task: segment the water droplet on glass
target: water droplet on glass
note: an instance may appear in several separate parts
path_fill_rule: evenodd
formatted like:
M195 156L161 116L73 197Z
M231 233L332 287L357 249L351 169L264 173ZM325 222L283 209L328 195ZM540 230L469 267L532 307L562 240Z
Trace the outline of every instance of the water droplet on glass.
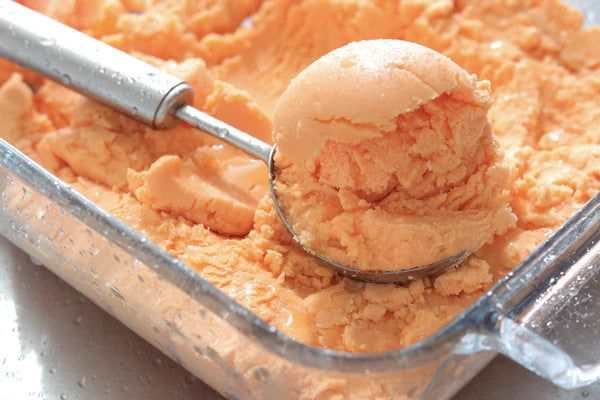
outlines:
M65 393L61 393L60 395L60 399L63 400L67 400L68 397L67 396Z
M62 77L62 82L66 85L70 85L71 83L71 79L69 75L68 74L64 74Z
M43 46L51 46L55 44L56 42L56 38L52 37L46 37L41 39L40 39L39 43Z
M30 259L31 263L37 266L42 266L43 264L40 260L32 256L30 256Z
M82 376L77 382L80 387L83 388L86 386L87 382L87 378L86 376Z
M49 372L52 374L56 373L57 369L57 368L53 366L49 368Z
M83 318L82 316L78 316L73 320L73 324L78 325L79 325L83 322Z
M221 137L225 137L229 136L230 133L228 129L218 127L220 128L216 128L216 130L217 134Z
M198 378L190 374L189 374L185 376L185 382L189 384L192 384L198 381Z
M159 358L157 358L153 360L153 365L157 367L162 365L162 360Z

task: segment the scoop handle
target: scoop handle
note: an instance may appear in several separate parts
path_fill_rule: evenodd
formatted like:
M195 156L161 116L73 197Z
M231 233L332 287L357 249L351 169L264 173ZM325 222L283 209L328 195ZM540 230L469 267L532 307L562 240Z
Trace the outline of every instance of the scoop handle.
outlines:
M0 1L0 56L31 69L80 93L131 117L155 129L163 129L171 127L178 122L173 115L175 108L182 104L192 102L192 88L183 81L86 35L12 1Z

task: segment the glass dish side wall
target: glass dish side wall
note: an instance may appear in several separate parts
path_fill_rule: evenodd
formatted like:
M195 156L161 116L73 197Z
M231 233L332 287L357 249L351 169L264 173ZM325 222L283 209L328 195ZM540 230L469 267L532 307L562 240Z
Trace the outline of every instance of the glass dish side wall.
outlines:
M67 187L40 174L36 182L27 182L5 167L0 167L0 233L9 239L127 326L230 399L266 399L326 397L337 392L347 393L357 399L374 397L414 399L445 399L451 397L489 361L491 354L483 352L468 356L453 356L454 343L460 336L451 336L433 351L418 357L398 357L388 354L375 355L365 360L348 354L348 365L360 363L351 373L338 368L313 367L297 360L297 352L290 351L289 357L266 350L260 339L266 333L232 317L242 308L230 300L224 301L217 291L204 291L206 284L192 272L168 278L164 273L175 268L176 261L171 265L150 265L135 256L146 246L154 247L140 236L138 242L131 241L127 231L115 239L112 227L93 215L73 215L74 205L57 203L35 189L40 183L58 191ZM316 354L324 366L333 358L327 350L310 348L288 339L291 347L298 346ZM8 147L0 141L0 154L7 155ZM370 366L386 370L382 372L368 372ZM70 195L68 188L62 197L68 204ZM275 329L265 326L267 334L275 335Z

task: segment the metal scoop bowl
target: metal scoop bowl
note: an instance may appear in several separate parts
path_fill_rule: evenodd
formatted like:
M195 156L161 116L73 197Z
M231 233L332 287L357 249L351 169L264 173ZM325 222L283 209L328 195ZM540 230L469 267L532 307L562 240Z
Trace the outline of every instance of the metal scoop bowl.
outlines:
M341 264L317 252L305 245L295 231L293 226L287 218L279 202L274 185L276 177L276 169L274 158L277 146L271 146L188 105L181 105L173 111L176 118L212 135L218 137L265 162L268 166L270 191L273 203L282 221L297 243L308 253L323 261L329 266L344 276L362 281L384 283L408 281L437 275L464 260L471 252L465 251L432 264L398 271L365 271Z
M274 185L276 170L274 160L275 148L190 106L193 98L192 88L185 82L179 79L71 28L11 1L0 2L0 56L35 71L117 111L133 118L154 129L169 129L182 121L188 124L221 139L266 163L269 170L270 191L275 207L285 226L305 251L323 261L340 274L357 280L382 283L401 282L436 275L464 260L471 252L465 251L432 264L398 271L364 271L335 262L304 245L287 219L278 201Z

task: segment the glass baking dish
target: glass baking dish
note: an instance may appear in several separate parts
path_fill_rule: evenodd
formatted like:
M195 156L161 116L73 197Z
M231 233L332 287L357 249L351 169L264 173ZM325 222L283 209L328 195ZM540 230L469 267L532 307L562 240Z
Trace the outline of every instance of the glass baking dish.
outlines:
M335 398L339 395L355 399L371 398L392 399L449 399L500 352L561 387L576 388L594 382L600 375L600 319L597 314L600 295L600 193L595 197L515 269L459 316L433 336L405 348L377 354L351 354L307 346L285 335L264 322L145 238L74 191L0 138L0 233L126 325L229 399L290 399Z
M600 264L600 193L596 196L513 271L452 322L432 337L408 347L389 352L364 355L330 351L301 344L271 327L136 232L102 210L40 167L6 142L0 140L0 233L27 252L130 328L230 399L326 398L340 391L351 394L350 398L448 399L500 352L558 385L569 389L593 382L600 374L600 347L593 345L600 331L593 300L599 298L597 280Z

